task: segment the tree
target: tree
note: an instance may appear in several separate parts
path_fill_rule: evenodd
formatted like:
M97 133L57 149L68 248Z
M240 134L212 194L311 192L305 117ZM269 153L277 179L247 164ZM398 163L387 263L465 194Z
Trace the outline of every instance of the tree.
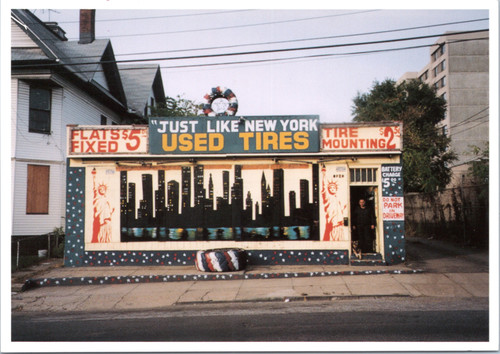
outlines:
M444 119L446 110L446 102L442 97L437 97L434 90L426 84L418 80L406 81L398 85L392 80L388 79L381 83L375 82L369 93L359 94L354 98L352 112L356 122L403 121L403 172L405 180L404 188L406 192L430 192L445 188L451 179L451 170L448 165L456 158L456 154L449 149L450 138L446 137L437 125Z
M468 170L470 176L475 184L488 184L489 180L489 144L490 143L486 142L485 146L482 150L480 147L473 145L470 146L470 153L474 155L475 159L470 163Z
M151 116L156 117L177 117L194 116L198 116L198 113L201 109L201 104L198 104L193 101L183 98L179 95L175 98L166 96L165 102L158 103L157 107L151 107Z

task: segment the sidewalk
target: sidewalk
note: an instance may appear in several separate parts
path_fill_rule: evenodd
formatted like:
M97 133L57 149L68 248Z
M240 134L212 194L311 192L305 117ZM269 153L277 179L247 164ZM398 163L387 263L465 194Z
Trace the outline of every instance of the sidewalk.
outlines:
M56 260L55 264L44 264L45 268L34 274L25 285L26 291L20 292L20 283L13 283L12 311L44 311L48 312L136 310L158 309L174 305L227 302L335 300L345 298L376 297L446 297L487 298L489 291L489 273L427 273L420 269L411 269L403 264L394 266L249 266L245 271L228 273L205 273L197 271L194 266L156 267L93 267L63 268Z

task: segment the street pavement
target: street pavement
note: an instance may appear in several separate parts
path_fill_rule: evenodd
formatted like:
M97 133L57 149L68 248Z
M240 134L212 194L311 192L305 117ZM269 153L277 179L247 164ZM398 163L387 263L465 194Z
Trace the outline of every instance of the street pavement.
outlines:
M286 302L323 300L328 301L352 298L402 297L410 298L417 297L488 299L490 287L487 250L470 250L434 240L420 239L407 239L408 259L406 263L392 266L249 266L245 271L226 273L205 273L197 271L194 266L156 267L86 267L72 268L62 267L62 260L49 260L27 271L14 273L12 279L11 305L13 313L40 312L61 312L151 310L180 305L219 303L240 303L274 301Z

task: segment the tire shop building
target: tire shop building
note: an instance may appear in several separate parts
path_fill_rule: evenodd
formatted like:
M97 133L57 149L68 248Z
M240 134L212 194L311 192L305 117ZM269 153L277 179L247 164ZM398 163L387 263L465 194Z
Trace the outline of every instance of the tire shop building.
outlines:
M210 117L151 118L148 126L68 126L68 161L66 195L66 215L65 266L115 266L146 265L170 266L195 264L198 251L220 249L241 249L250 265L299 265L396 264L405 261L403 186L401 158L402 146L402 125L395 122L369 123L320 124L318 116L226 116ZM364 199L367 206L373 210L376 220L370 252L364 254L361 260L354 256L352 240L357 238L352 222L359 199Z

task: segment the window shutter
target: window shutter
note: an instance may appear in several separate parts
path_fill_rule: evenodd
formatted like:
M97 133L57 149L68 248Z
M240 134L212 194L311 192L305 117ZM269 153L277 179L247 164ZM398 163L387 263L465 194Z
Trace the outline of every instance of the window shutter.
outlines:
M49 190L50 170L50 166L34 165L28 165L27 182L27 199L26 214L48 214L49 210Z

